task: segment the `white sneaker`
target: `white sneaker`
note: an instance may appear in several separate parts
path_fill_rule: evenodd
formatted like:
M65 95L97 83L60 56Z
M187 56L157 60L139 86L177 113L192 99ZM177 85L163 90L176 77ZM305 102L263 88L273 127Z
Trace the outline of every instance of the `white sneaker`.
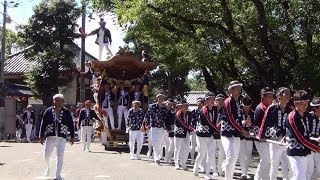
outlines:
M180 170L180 167L176 165L175 164L175 168L176 170Z
M208 180L212 179L209 175L205 175L204 178L204 179Z

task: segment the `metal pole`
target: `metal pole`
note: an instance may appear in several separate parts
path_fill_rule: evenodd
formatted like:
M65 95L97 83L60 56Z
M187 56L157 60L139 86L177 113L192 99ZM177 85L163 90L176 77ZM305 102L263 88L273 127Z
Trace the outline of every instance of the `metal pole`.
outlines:
M0 75L0 89L1 87L0 93L1 91L0 98L0 140L4 139L5 127L5 99L6 95L5 94L4 75L4 71L5 53L6 33L6 26L7 4L7 0L4 0L4 4L3 19L2 41L1 50L1 56Z
M85 70L85 38L83 35L81 38L81 50L80 55L81 55L80 59L81 63L81 72L84 72ZM84 76L80 76L80 100L82 103L85 99L85 78ZM85 33L86 14L86 0L82 0L82 28Z

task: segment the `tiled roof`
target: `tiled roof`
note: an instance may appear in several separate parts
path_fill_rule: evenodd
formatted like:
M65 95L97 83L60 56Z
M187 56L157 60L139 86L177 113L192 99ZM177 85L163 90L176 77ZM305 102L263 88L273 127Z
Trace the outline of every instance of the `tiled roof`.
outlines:
M30 46L18 52L8 56L8 57L4 64L4 71L5 75L21 75L27 72L29 66L34 64L35 63L26 59L25 58L25 52L29 49L33 47L31 46Z
M205 94L209 91L191 91L187 93L188 94L184 96L186 97L184 97L189 105L189 109L191 109L191 110L196 108L197 107L196 102L197 98L204 98L205 96Z
M29 69L31 66L37 64L33 61L30 61L30 59L26 59L25 56L25 52L29 49L33 47L31 46L28 47L18 52L8 56L7 59L4 64L4 70L5 76L18 75L22 75L26 73ZM71 50L75 53L75 64L80 64L80 54L81 48L77 45L74 43L70 45ZM85 58L86 62L88 60L97 60L95 57L88 53L86 53Z
M9 96L25 96L29 97L34 95L34 93L31 89L31 88L25 85L17 84L7 84L7 92Z

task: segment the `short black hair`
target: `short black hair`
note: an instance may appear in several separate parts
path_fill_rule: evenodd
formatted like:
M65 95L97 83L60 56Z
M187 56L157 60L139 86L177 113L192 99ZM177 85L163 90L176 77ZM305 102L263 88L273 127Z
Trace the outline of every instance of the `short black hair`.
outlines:
M293 96L293 101L300 101L309 100L310 98L308 93L304 90L299 90L295 92Z
M251 106L253 102L251 98L249 96L245 96L242 100L244 106Z

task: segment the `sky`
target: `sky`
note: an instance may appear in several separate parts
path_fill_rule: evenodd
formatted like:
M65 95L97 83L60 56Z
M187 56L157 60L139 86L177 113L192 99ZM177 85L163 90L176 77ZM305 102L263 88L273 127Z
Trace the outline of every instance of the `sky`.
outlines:
M7 13L13 21L9 24L6 25L8 29L14 30L17 25L27 24L29 18L34 14L33 7L41 2L41 0L12 0L18 4L19 3L18 7L10 7L10 3L9 3L9 8L7 9ZM123 39L125 35L119 26L119 25L112 21L117 17L110 15L104 15L104 19L107 23L106 27L111 31L112 38L113 42L110 48L113 54L114 54L118 51L119 47L124 45ZM95 57L98 57L99 47L94 43L96 36L90 36L86 38L86 51ZM89 20L89 18L86 19L86 33L90 33L93 30L99 27L99 23L100 19L95 13L93 16L96 20ZM75 39L75 43L77 43L80 47L80 39ZM80 28L81 25L81 18L79 18L77 22ZM3 6L0 6L1 10L0 11L3 12ZM7 2L13 1L9 0ZM104 55L103 59L106 57Z

